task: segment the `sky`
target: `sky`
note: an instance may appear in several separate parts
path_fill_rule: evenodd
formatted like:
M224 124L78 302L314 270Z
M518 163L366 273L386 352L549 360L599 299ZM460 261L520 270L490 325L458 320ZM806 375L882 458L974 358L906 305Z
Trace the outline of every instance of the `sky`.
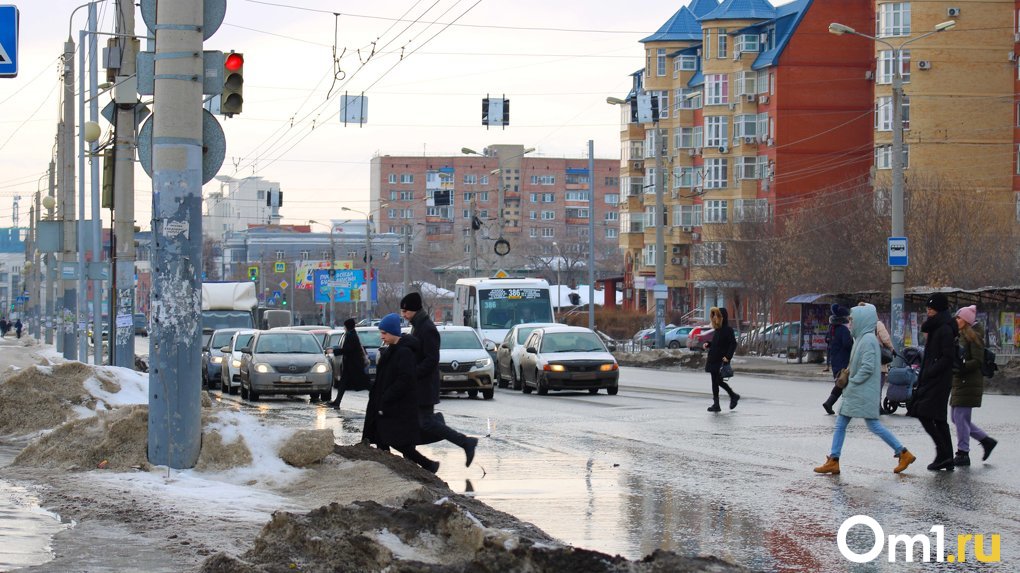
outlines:
M537 148L536 156L586 158L588 140L594 140L595 158L619 158L619 108L605 103L607 96L624 97L630 88L630 74L643 67L642 38L652 33L686 2L632 0L625 4L601 0L514 0L387 0L371 3L342 0L229 0L223 25L203 47L245 54L244 112L230 119L218 117L226 135L226 159L218 174L239 177L256 175L280 183L284 195L283 224L304 224L310 219L350 219L341 207L369 211L369 165L373 155L457 155L464 146L480 151L489 144L512 143ZM23 0L15 3L20 9L20 66L17 78L0 78L0 228L12 225L13 197L20 194L20 225L27 227L32 195L47 184L44 175L53 148L59 112L58 63L69 25L75 35L86 23L86 10L70 13L85 0ZM481 125L481 98L505 96L511 100L510 128L486 128ZM339 96L344 93L368 96L368 124L343 126L339 119ZM151 181L139 167L136 176L136 225L148 229L151 216ZM114 0L99 2L100 30L113 32ZM204 187L205 195L220 189L215 179ZM138 14L136 33L145 34L145 25ZM102 109L111 96L102 94L99 105ZM111 126L101 119L105 139Z

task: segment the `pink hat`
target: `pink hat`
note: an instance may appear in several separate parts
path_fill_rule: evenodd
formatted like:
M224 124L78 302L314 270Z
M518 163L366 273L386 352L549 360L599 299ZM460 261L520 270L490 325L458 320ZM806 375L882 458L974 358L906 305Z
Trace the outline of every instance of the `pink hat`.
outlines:
M955 315L965 321L969 325L974 325L976 318L976 305L971 305L966 307L960 308Z

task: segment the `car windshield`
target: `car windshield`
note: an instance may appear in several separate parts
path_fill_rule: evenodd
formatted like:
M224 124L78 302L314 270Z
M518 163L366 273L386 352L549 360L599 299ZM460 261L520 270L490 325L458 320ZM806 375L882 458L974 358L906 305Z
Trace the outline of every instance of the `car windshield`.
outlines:
M237 349L244 348L250 345L254 336L253 332L248 334L241 334L237 335L235 342L234 348Z
M549 291L544 288L509 287L496 289L481 289L479 293L480 309L481 313L480 322L480 328L508 328L515 324L538 322L553 322Z
M476 334L472 331L446 331L441 333L441 343L440 348L449 350L458 349L479 349L483 348Z
M322 351L315 338L309 334L295 333L271 333L259 337L256 344L255 353L266 354L274 353L283 354L318 354Z
M523 327L518 329L517 340L517 344L523 344L529 334L539 327Z
M231 339L236 331L216 331L213 335L211 345L212 348L221 348L230 344Z
M363 347L367 347L378 348L382 346L381 334L376 328L371 330L357 330L357 333Z
M569 332L565 333L548 333L542 338L541 353L568 352L605 352L606 348L599 338L594 333L576 332Z

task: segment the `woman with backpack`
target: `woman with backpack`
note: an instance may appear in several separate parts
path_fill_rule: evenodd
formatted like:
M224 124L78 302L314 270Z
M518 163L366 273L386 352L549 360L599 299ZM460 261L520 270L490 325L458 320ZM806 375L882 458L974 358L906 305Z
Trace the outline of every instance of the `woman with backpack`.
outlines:
M984 449L982 460L986 460L998 442L971 421L972 409L981 406L983 391L983 375L981 371L981 364L984 358L984 345L980 328L976 323L976 306L972 305L958 309L955 319L959 329L960 359L953 369L952 388L950 402L952 419L956 429L958 447L953 461L955 466L970 466L969 450L971 438L977 439Z

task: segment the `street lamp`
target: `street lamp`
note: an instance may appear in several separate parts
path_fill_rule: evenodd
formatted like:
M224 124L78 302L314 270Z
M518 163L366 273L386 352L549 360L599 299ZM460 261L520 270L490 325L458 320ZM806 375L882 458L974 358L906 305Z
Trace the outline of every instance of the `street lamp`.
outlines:
M891 237L905 237L904 218L903 128L902 109L903 90L902 75L902 51L905 46L934 34L951 29L957 24L953 19L938 24L930 31L894 46L885 40L859 32L853 28L840 23L832 22L828 28L829 32L835 35L851 34L865 38L884 45L891 50L892 80L892 134L891 167L892 184L891 197ZM891 270L891 298L890 319L892 323L892 336L894 346L900 351L903 347L904 323L903 319L904 305L904 286L905 266L893 266Z
M329 224L330 257L328 274L329 300L329 325L332 329L336 324L335 317L335 288L334 284L335 272L335 252L334 233L335 225ZM326 225L327 224L314 220L309 220L310 224Z
M372 288L373 272L373 262L371 241L373 217L371 213L367 213L344 206L340 210L361 214L367 217L366 231L366 252L365 261L366 265L367 301L367 314L368 318L372 318L373 314ZM380 204L381 209L384 204Z

